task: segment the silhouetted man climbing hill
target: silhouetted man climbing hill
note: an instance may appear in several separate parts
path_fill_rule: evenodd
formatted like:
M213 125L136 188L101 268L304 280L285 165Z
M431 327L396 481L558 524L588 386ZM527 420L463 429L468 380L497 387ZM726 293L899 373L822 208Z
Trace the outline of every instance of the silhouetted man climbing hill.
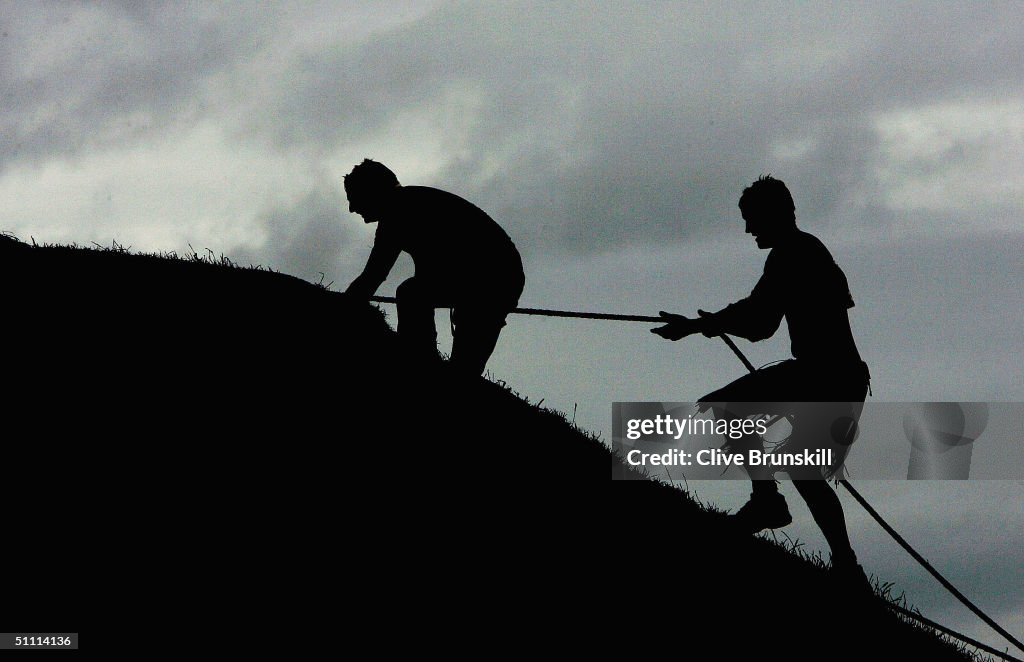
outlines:
M409 253L415 263L415 275L396 288L399 336L425 356L436 356L435 306L452 306L453 345L450 362L469 374L480 375L494 349L507 315L516 307L525 281L520 255L506 232L482 210L457 195L433 188L401 185L392 170L367 158L343 179L351 211L361 215L366 223L378 223L374 244L363 272L348 286L347 294L368 299L385 280L402 251Z
M840 500L825 479L840 469L856 430L855 424L868 391L869 374L854 342L847 311L854 305L845 276L821 241L797 228L793 198L783 182L766 175L745 189L738 203L749 234L753 235L760 249L772 249L765 262L764 273L748 297L713 314L698 310L700 317L694 319L662 312L666 324L651 331L673 341L698 332L710 337L728 333L754 341L772 337L785 317L789 329L793 359L757 370L700 399L707 407L714 403L716 416L735 417L763 413L764 404L747 405L743 403L836 403L803 408L794 420L791 444L810 448L828 445L826 436L836 440L837 430L828 424L840 420L850 423L840 431L839 450L829 467L790 467L786 469L831 547L833 569L857 582L864 578L850 543ZM739 528L751 533L787 525L792 521L785 499L778 491L773 469L743 465L752 480L752 498L732 517ZM755 434L726 442L730 452L764 451L764 439ZM816 428L812 422L820 417L827 425ZM793 414L785 405L777 413Z

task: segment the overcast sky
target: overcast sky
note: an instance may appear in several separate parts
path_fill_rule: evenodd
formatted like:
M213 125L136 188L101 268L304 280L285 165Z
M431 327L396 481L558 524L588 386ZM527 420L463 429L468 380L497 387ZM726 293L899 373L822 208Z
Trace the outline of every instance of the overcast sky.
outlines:
M388 163L404 183L438 186L474 201L505 227L523 252L528 278L521 305L645 314L717 309L749 292L766 256L743 233L736 202L744 186L767 171L786 181L795 196L799 224L824 240L849 278L856 302L851 318L878 400L1024 400L1024 264L1024 32L1019 3L724 3L597 2L51 3L0 0L0 229L42 242L118 243L146 251L210 250L232 258L343 287L362 269L373 231L347 210L340 178L366 156ZM489 369L528 398L576 415L577 421L608 438L612 400L692 400L743 373L726 347L700 337L668 344L641 325L512 318ZM1011 630L1024 631L1024 484L1013 482L961 486L875 483L865 488L901 530ZM911 562L890 549L851 505L851 530L868 569L898 583L935 616L998 645L998 639L911 571ZM768 343L741 344L757 365L787 356L788 340L782 332ZM823 544L804 511L793 528L814 549ZM746 497L735 487L706 486L730 509ZM413 269L405 260L380 291L388 295ZM964 513L949 509L952 494Z

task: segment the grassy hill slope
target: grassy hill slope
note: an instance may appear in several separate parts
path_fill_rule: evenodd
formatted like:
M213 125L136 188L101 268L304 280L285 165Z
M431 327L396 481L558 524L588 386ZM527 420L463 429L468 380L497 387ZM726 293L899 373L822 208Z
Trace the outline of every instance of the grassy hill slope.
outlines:
M372 635L391 652L558 652L671 650L723 659L781 655L792 660L838 655L882 659L968 659L940 639L833 591L826 570L767 541L733 536L721 518L670 487L647 481L610 482L613 460L605 447L554 413L538 409L503 387L406 356L380 310L282 273L233 267L225 260L134 255L127 251L35 246L0 238L0 280L4 285L5 459L0 501L18 526L2 550L6 567L19 569L7 585L2 617L92 613L98 595L197 627L244 632L249 647L256 628L263 646L305 632L295 646L342 645L346 637Z

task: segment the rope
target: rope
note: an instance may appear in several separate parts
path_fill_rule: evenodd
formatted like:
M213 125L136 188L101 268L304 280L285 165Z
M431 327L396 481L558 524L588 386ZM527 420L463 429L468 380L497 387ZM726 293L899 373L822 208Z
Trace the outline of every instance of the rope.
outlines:
M621 321L627 321L660 323L664 322L663 318L648 316L597 313L529 308L515 308L511 312L517 314L555 317ZM395 304L396 297L378 296L372 296L368 299L373 302ZM450 308L450 305L435 305L435 308Z
M898 543L923 567L934 577L952 594L987 624L1013 644L1020 650L1024 651L1024 645L998 624L958 590L943 576L898 533L883 518L847 480L841 478L840 482L860 504L893 539Z
M975 605L936 570L879 515L863 496L859 494L847 480L841 478L840 482L860 504L883 528L898 543L954 596L987 624L1024 652L1024 645ZM583 312L528 308L516 308L512 312L517 314L600 320L660 323L664 321L661 317ZM958 633L927 618L898 606L887 602L888 606L906 616L961 640L989 653L1014 662L1024 662ZM755 368L727 334L722 334L720 337L730 349L750 372L756 372ZM370 301L381 303L396 303L395 297L371 296ZM437 305L439 308L452 306Z
M720 337L739 359L750 372L755 372L756 370L752 364L739 349L728 335L722 334Z

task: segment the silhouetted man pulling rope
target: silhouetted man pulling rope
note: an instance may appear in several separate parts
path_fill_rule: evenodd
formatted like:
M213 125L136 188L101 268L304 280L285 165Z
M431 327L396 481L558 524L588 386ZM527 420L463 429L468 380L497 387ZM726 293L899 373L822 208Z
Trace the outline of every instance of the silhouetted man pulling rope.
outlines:
M744 190L738 204L747 229L761 249L770 249L761 278L749 296L714 314L699 310L697 319L661 312L666 324L651 331L673 341L698 332L710 337L731 333L755 342L773 336L785 317L789 329L793 358L753 372L700 399L703 406L712 408L718 418L770 413L794 414L793 432L784 447L775 449L776 453L829 445L835 449L831 465L824 467L805 466L785 468L831 547L833 568L844 578L867 585L851 545L841 503L826 480L840 470L856 432L856 421L869 388L869 373L854 342L847 311L854 305L845 275L819 239L797 228L793 198L783 182L765 175ZM751 533L785 526L793 521L784 498L779 492L772 467L743 465L752 481L752 498L732 517L738 528ZM764 439L754 433L737 440L726 439L726 446L731 452L765 451ZM799 403L832 403L798 408ZM847 423L837 431L836 420Z
M424 357L437 357L434 307L452 307L453 345L450 362L467 373L480 375L494 349L507 315L516 307L525 282L521 257L507 233L485 212L457 195L433 188L418 186L402 186L394 173L385 166L367 158L343 179L351 211L361 215L366 223L378 223L374 244L363 272L347 287L346 294L369 299L389 274L401 252L408 252L415 265L415 275L401 284L396 291L399 337Z

